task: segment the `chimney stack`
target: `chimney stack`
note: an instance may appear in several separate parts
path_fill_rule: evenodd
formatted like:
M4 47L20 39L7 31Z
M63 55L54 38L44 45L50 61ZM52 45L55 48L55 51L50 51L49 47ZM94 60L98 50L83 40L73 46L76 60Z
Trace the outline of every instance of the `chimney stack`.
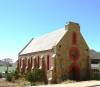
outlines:
M78 23L72 22L68 22L67 24L66 22L65 29L65 30L78 31L80 31L80 27Z

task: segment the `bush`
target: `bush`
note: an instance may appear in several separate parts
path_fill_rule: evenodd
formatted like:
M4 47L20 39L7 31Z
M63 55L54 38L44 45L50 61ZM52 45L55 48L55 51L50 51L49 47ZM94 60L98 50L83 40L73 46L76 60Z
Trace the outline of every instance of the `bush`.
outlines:
M63 81L67 80L67 77L64 73L61 77L62 82Z
M31 85L35 85L35 82L42 82L43 80L43 74L42 70L38 69L33 69L32 71L28 73L27 78L28 81L31 82Z
M6 78L7 81L12 81L13 75L13 73L7 73Z
M19 78L20 77L17 71L11 71L13 72L6 73L6 80L9 81L15 80Z
M2 73L0 73L0 78L2 78Z
M18 79L20 77L18 71L13 71L13 75L15 79Z

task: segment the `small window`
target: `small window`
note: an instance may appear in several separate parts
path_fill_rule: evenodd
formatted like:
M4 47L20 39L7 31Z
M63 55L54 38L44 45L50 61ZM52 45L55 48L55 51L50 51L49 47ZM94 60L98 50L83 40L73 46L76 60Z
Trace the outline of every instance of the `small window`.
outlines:
M87 51L89 51L88 47L86 50Z
M59 48L61 48L61 45L59 45Z

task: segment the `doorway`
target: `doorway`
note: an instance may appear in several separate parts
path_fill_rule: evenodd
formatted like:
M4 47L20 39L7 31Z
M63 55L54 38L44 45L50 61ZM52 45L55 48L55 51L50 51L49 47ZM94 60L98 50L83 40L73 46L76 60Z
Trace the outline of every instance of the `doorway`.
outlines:
M74 80L79 81L80 79L80 71L78 67L73 66L70 70L69 74L69 78L70 80Z

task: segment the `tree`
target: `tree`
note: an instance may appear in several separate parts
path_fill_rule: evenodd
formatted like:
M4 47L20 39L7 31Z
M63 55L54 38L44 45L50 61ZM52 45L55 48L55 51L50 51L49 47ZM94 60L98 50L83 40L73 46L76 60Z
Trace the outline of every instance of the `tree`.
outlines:
M3 60L4 64L7 68L6 72L7 71L8 74L9 66L12 66L12 59L10 58L4 58Z

